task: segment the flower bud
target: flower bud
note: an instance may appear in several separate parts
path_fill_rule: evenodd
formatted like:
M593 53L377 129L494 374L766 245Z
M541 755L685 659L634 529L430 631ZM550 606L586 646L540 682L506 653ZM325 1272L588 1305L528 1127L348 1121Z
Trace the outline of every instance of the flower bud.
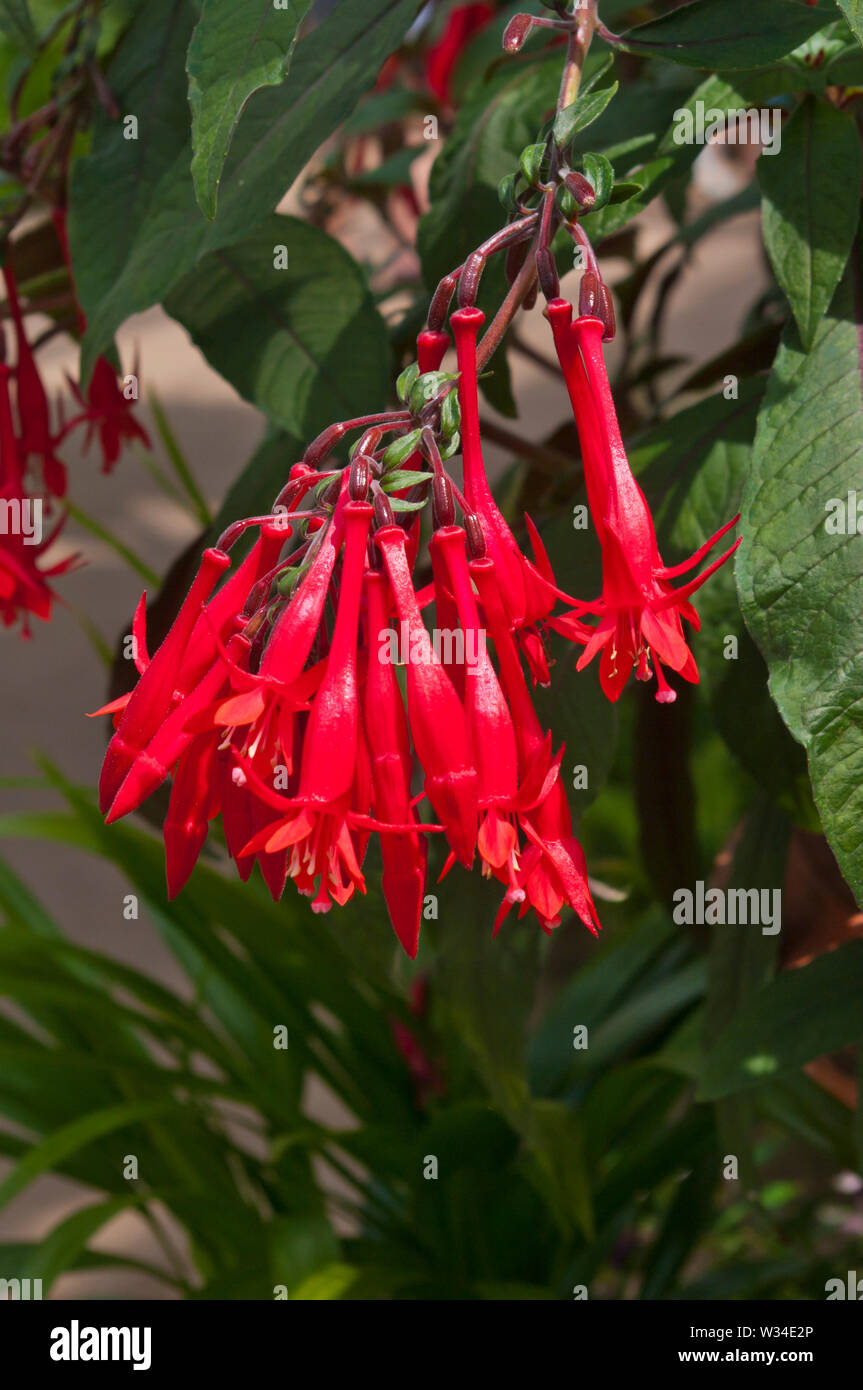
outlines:
M536 263L539 282L543 294L547 300L555 299L559 296L560 288L559 280L553 255L548 247L541 247L536 254Z
M603 282L600 287L600 316L604 324L603 341L612 341L616 331L616 323L615 312L612 297L607 285Z
M382 490L377 488L374 494L374 514L376 526L382 528L395 525L395 519L393 509L388 499Z
M455 508L451 483L445 474L435 474L432 486L433 519L435 528L452 526L455 521Z
M580 208L584 211L591 209L596 201L596 194L594 188L584 175L576 171L571 171L566 174L564 181L566 187L576 200Z
M503 48L505 52L512 54L519 52L533 26L533 17L529 14L521 13L514 16L506 26L503 36Z
M598 276L593 272L588 270L583 273L579 288L578 317L588 316L597 318L601 317L601 288Z
M353 460L350 467L349 482L349 493L351 501L365 501L368 495L372 474L368 457L359 453Z
M481 559L485 557L487 549L481 525L477 514L469 511L464 513L463 523L472 559Z

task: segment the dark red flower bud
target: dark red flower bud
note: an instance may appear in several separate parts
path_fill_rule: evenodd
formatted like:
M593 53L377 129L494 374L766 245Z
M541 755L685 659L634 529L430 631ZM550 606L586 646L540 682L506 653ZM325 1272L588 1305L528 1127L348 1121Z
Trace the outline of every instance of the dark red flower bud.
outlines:
M570 171L565 177L564 181L566 186L575 198L582 210L586 211L593 207L596 201L596 195L593 187L584 175L576 171Z
M369 490L372 474L369 460L366 456L358 454L353 459L350 467L349 482L349 494L352 501L365 501Z
M612 341L616 331L616 319L612 296L606 284L602 283L600 289L600 304L601 316L604 326L603 341Z
M455 508L451 484L448 478L443 474L439 474L434 477L432 486L433 520L436 528L453 526L455 518Z
M505 52L513 54L519 52L533 26L533 17L525 13L521 13L514 16L506 26L503 36L503 48Z
M578 311L579 317L590 317L599 318L601 314L601 288L598 276L591 271L585 271L582 276L579 288L579 300Z
M554 258L549 248L543 247L536 252L536 263L540 288L546 299L551 300L557 298L560 290L560 286Z

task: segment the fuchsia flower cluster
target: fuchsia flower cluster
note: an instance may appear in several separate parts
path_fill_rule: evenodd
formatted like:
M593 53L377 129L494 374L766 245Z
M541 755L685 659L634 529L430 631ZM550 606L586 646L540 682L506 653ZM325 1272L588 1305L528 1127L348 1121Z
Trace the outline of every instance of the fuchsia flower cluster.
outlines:
M578 427L591 513L603 551L603 590L594 601L578 602L559 588L536 528L527 520L532 556L525 555L491 494L483 459L477 393L477 347L484 314L468 302L448 316L457 356L456 385L438 370L451 339L437 321L420 335L407 408L332 426L309 447L268 515L237 522L202 558L197 576L168 635L151 658L147 655L143 598L134 623L139 679L133 691L107 707L116 720L100 781L100 806L110 822L134 810L169 777L173 780L164 831L169 891L178 893L195 865L212 821L220 814L227 848L243 879L258 866L274 898L279 899L289 878L319 913L366 892L364 863L372 834L380 840L383 894L396 935L410 957L417 953L431 840L445 842L444 874L457 863L499 881L502 893L495 929L514 906L550 931L569 907L593 933L600 927L560 773L563 754L534 711L531 687L549 681L545 635L550 627L583 648L579 668L599 653L601 686L616 701L631 672L641 681L656 677L659 701L675 699L664 668L691 682L699 678L680 620L698 624L689 596L732 551L675 590L671 581L698 563L726 527L683 566L663 565L650 512L625 458L604 364L601 340L610 333L608 295L589 271L582 278L579 312L557 295L546 310ZM460 665L427 642L423 610L433 603L437 628L460 631L477 660ZM447 434L440 423L456 390L464 484L458 488L443 464ZM426 652L399 670L380 657L383 636L396 627ZM431 519L429 583L420 583L422 515ZM349 430L362 430L348 464L335 464L331 452ZM231 574L230 549L253 526L259 534Z
M27 333L16 278L9 260L1 270L15 349L14 367L0 361L0 500L4 505L5 526L0 532L0 619L7 628L19 623L22 637L31 636L31 618L49 621L55 596L50 581L79 564L77 555L52 565L45 563L45 556L62 529L66 516L61 510L55 523L39 537L28 538L15 523L25 509L32 511L34 503L47 512L56 512L67 491L67 471L57 452L66 437L80 425L87 424L86 449L96 435L104 473L112 471L119 458L124 441L137 438L149 446L148 436L133 414L133 403L124 396L113 368L103 355L97 359L86 395L70 380L70 386L80 410L65 423L59 411L55 428L47 392ZM54 209L53 220L63 257L71 275L64 209ZM76 302L76 316L79 333L86 328L84 316Z

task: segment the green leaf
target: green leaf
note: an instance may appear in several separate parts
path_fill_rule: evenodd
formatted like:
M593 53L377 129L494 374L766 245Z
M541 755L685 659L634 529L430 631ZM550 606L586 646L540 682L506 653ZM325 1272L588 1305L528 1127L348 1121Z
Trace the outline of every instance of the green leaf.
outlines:
M850 252L858 220L863 159L858 127L852 113L839 111L829 102L808 97L783 129L780 153L770 156L762 155L758 162L759 180L763 196L763 231L766 248L778 281L789 300L805 347L811 347L819 323L830 303Z
M0 0L0 31L12 44L28 53L34 52L38 42L38 37L27 0Z
M310 0L286 0L278 9L271 0L203 0L201 15L190 42L187 60L194 154L191 166L196 195L201 209L211 219L215 216L220 178L229 147L245 104L253 93L263 87L279 85L287 73L300 26L310 6Z
M859 713L863 689L863 563L856 504L863 397L859 315L860 291L858 248L808 356L795 330L789 328L778 355L760 416L751 469L742 500L742 545L737 558L737 580L744 617L769 666L771 692L789 729L807 751L814 795L824 828L845 877L859 901L863 901L863 844L859 833L863 809L863 731ZM844 516L846 533L836 529Z
M724 391L702 400L641 434L631 456L632 467L652 504L663 557L671 564L691 554L738 511L743 487L750 465L757 416L764 392L764 377L755 375L736 383L737 398L726 399ZM703 627L692 643L717 729L735 756L758 783L804 820L811 804L804 754L785 726L767 689L767 669L745 626L738 602L732 560L713 576L699 595L698 607ZM716 546L715 557L735 537L733 532Z
M301 438L310 438L334 419L348 419L387 397L389 381L389 352L386 328L357 265L339 243L320 230L294 218L273 216L247 239L207 256L169 295L165 308L184 326L210 363L247 399L259 407L281 428ZM276 268L282 246L286 249L287 268Z
M701 102L704 108L723 112L739 108L742 100L737 90L723 78L711 74L686 99L674 107L675 91L654 93L637 91L638 83L622 92L591 132L591 140L612 162L617 173L633 174L643 189L621 204L610 204L600 210L586 214L583 220L591 239L596 242L618 230L652 202L667 185L687 172L701 148L697 143L680 141L677 114L683 112L695 115ZM641 129L640 105L649 95L656 106L657 118L664 112L673 117L673 123L658 140L652 133L646 141L633 140L629 134L632 128ZM637 152L648 162L638 164L630 157ZM598 138L607 134L608 143ZM628 129L622 125L622 120L628 120Z
M582 1122L579 1115L567 1105L553 1100L537 1100L532 1105L532 1132L529 1143L541 1174L541 1189L562 1229L569 1233L578 1228L586 1240L594 1239L594 1220L591 1196L591 1184L586 1162Z
M617 92L619 84L615 81L609 88L580 95L557 115L554 124L554 136L559 146L566 146L577 133L584 129L599 117Z
M622 46L628 51L663 58L676 63L698 68L727 69L758 67L788 54L835 16L834 6L824 3L811 7L796 0L746 0L746 5L718 4L713 0L695 0L662 17L631 29L622 36Z
M584 173L594 190L596 197L595 206L597 210L601 209L610 199L614 184L614 170L610 161L602 154L587 152L582 156L582 165Z
M78 293L89 324L83 343L81 375L86 385L93 363L125 318L162 300L203 255L245 239L269 215L323 140L345 119L374 80L382 62L402 40L418 9L418 0L344 0L297 46L287 78L277 87L262 88L249 99L223 169L216 217L210 224L202 218L189 175L192 152L183 57L198 14L191 0L153 0L139 9L108 70L108 81L122 111L138 115L139 140L124 140L122 125L101 111L95 118L91 153L73 164L70 197L69 233Z
M820 957L808 966L784 972L768 986L754 994L719 1037L706 1062L698 1093L704 1100L713 1100L753 1087L826 1054L863 1039L863 1010L859 1007L863 985L863 942L853 941Z
M713 1216L713 1197L718 1179L718 1166L715 1154L709 1154L706 1159L693 1169L678 1186L658 1232L649 1249L643 1282L639 1295L640 1299L653 1300L664 1298L695 1247L710 1224Z
M838 5L843 12L851 28L859 43L863 46L863 0L837 0Z
M0 1184L0 1205L7 1203L37 1177L53 1168L59 1162L83 1148L108 1135L146 1121L182 1115L182 1109L175 1100L163 1099L124 1103L85 1115L64 1126L30 1149Z
M752 924L731 923L712 928L709 959L708 990L704 1019L704 1040L708 1058L715 1039L745 1005L748 999L765 985L774 973L779 934L766 934ZM759 796L745 823L743 834L735 852L727 889L783 891L790 836L789 819L763 796ZM725 1152L737 1155L740 1175L749 1190L758 1182L752 1143L757 1118L751 1096L734 1096L720 1102L716 1117Z

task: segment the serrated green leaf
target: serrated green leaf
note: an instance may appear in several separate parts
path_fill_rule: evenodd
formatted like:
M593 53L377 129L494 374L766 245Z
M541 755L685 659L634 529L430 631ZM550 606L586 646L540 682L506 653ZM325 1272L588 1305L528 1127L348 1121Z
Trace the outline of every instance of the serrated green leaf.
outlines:
M838 5L844 14L851 29L859 42L863 46L863 0L837 0Z
M779 284L788 297L805 347L812 345L817 327L833 296L849 254L859 216L861 176L863 172L860 137L855 118L824 100L808 97L783 129L780 151L772 156L762 155L757 164L763 198L763 231L766 248Z
M245 241L211 254L166 299L166 310L185 327L210 362L242 395L263 410L280 428L307 440L333 421L362 413L370 402L383 401L388 393L389 357L386 328L372 300L361 272L346 251L324 232L294 218L273 216ZM287 267L281 270L274 265L280 247L286 247Z
M280 84L287 72L302 21L312 0L287 0L277 8L271 0L203 0L200 18L191 39L187 59L192 127L192 175L199 206L210 220L215 216L220 178L229 147L246 102L257 89Z
M847 880L859 900L863 901L863 846L859 832L863 808L863 735L859 715L863 677L863 556L856 512L863 399L861 384L859 248L855 247L851 262L808 356L794 328L785 333L761 411L750 473L741 503L743 544L737 558L737 580L744 617L769 667L771 692L788 727L806 749L815 800L825 832Z

